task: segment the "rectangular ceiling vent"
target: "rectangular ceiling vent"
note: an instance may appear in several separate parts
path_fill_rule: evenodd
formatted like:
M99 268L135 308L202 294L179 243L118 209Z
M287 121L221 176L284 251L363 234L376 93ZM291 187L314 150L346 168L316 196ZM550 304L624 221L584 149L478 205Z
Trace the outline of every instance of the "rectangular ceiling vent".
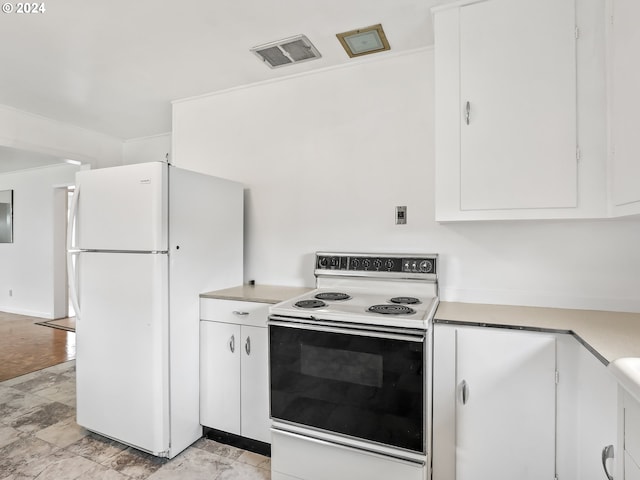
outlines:
M309 40L306 36L302 35L292 37L251 48L250 51L254 52L259 58L272 68L276 68L315 59L320 58L321 54Z

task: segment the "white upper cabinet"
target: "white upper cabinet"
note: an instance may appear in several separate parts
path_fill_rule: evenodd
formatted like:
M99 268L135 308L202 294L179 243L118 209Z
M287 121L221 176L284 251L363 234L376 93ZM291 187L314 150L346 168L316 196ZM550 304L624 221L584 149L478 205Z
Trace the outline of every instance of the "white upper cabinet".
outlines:
M587 34L593 39L600 38L601 48L587 54L588 60L579 68L577 16L575 0L489 0L480 2L459 2L434 9L435 51L436 185L436 217L437 221L585 217L606 215L605 123L580 122L578 114L602 116L605 112L603 63L595 65L593 58L604 58L603 25L600 33L592 27ZM587 138L587 165L582 173L579 128ZM590 70L599 68L603 78L599 85ZM577 79L583 72L587 79L582 86ZM590 98L584 107L578 104L582 97Z
M640 213L640 156L638 136L638 114L640 110L640 63L637 56L640 51L640 30L637 25L640 18L640 3L636 0L610 0L608 6L609 30L608 35L609 109L609 124L611 192L611 214L616 216Z

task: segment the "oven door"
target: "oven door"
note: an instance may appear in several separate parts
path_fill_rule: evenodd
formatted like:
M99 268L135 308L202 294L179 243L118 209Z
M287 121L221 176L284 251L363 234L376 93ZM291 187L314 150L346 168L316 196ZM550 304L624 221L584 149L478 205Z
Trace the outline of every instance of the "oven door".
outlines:
M355 325L345 328L338 323L271 316L269 322L270 362L270 406L272 419L425 454L426 445L425 438L426 425L425 331Z

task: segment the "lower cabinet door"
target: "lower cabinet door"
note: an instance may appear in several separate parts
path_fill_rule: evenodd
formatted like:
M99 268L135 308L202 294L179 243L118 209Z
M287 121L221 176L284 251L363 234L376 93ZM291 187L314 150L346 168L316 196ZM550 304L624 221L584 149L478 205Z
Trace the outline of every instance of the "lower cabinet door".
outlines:
M268 443L270 443L269 394L268 349L268 334L266 328L246 326L242 326L241 377L241 430L243 436Z
M640 480L640 468L634 461L626 451L624 451L624 480Z
M553 479L555 474L556 366L556 340L554 336L541 333L483 328L458 328L456 332L456 451L456 480L488 479L497 480Z
M240 352L243 347L241 335L241 326L232 324L207 321L200 321L200 421L205 426L241 436L240 413L240 377L241 371Z

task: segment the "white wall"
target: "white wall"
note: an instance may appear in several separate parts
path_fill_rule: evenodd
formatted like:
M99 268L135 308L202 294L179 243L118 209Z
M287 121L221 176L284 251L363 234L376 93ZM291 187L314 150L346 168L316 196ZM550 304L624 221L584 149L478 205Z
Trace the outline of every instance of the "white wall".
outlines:
M66 212L66 203L64 189L54 188L74 183L75 173L80 167L69 165L56 165L0 175L0 190L14 189L14 242L0 245L0 311L50 318L60 317L60 296L56 307L55 295L62 296L62 302L66 301L66 294L64 270L64 216ZM11 289L13 296L8 295Z
M90 164L94 168L122 165L122 140L96 132L2 105L0 105L0 145L21 149L27 151L49 154L53 156L81 161L86 164Z
M134 164L155 161L166 161L166 155L171 153L171 132L163 134L126 140L123 144L123 164Z
M343 67L173 103L173 164L235 180L246 184L246 210L245 279L264 283L314 286L313 253L318 250L382 252L433 252L441 254L440 274L441 298L446 300L640 311L640 218L614 220L534 222L486 222L459 224L439 224L434 221L434 196L433 51L428 49L401 55L382 56ZM408 225L394 225L394 206L407 205Z

